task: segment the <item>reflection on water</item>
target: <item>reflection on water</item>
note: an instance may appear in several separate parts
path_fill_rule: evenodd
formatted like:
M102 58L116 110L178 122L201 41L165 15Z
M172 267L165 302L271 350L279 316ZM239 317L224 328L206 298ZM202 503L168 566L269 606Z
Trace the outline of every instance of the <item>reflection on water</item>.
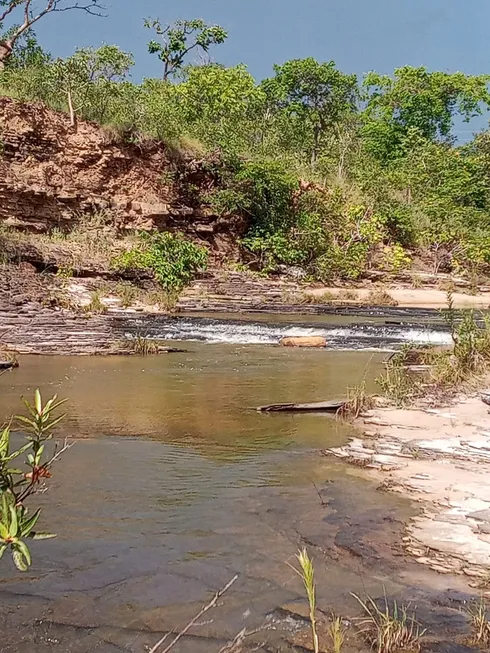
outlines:
M326 438L337 433L340 425L322 417L285 415L269 417L257 415L253 409L259 405L283 401L314 401L342 397L346 386L361 383L369 368L368 380L373 388L373 368L383 359L381 354L300 350L255 346L207 345L186 342L188 353L143 358L137 357L109 357L103 358L59 357L55 358L25 357L19 370L1 379L3 387L0 399L0 415L6 415L18 406L18 398L39 386L45 395L55 392L69 399L69 430L78 436L97 437L108 435L142 435L165 442L191 447L209 456L237 457L256 450L282 448L294 442L304 445L326 444Z
M69 415L63 431L79 440L58 466L49 495L38 498L44 504L43 523L60 535L55 541L34 543L34 566L27 575L19 575L6 560L0 569L0 594L4 627L2 652L49 651L56 640L61 651L141 651L159 638L153 634L184 625L209 594L239 572L240 578L212 623L203 625L193 639L183 640L178 651L215 651L241 628L258 626L282 604L301 597L301 586L285 564L304 543L327 555L328 565L318 564L319 594L331 607L345 604L351 591L382 581L389 584L390 558L387 547L395 515L406 512L405 502L376 492L370 483L345 473L343 465L317 455L316 449L341 442L353 429L327 416L282 414L262 415L252 409L257 405L282 401L312 401L343 396L346 386L366 380L369 387L382 359L365 353L315 351L257 347L191 344L189 353L147 358L24 358L19 369L1 378L0 414L3 418L19 408L18 397L40 386L45 397L56 392L69 399ZM362 582L358 573L361 564L364 568Z

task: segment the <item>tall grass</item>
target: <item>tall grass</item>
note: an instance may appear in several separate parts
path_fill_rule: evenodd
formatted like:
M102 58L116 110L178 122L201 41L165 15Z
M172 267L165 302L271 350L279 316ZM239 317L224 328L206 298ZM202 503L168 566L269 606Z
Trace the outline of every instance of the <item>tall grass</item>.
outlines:
M314 653L319 653L319 641L316 620L316 588L315 584L313 563L305 547L296 556L299 563L299 570L294 567L291 568L302 578L303 583L307 597L309 606L309 617L311 628Z
M468 613L473 631L470 643L480 647L484 650L490 650L490 607L486 602L482 594L479 601L471 604L468 608Z
M337 416L343 419L357 419L364 413L374 408L375 406L375 398L366 392L366 385L364 380L360 385L347 388L347 397L345 402L337 413Z
M405 359L406 353L405 350L395 354L387 361L384 373L377 377L376 380L386 398L397 406L402 407L410 404L418 392L417 382L405 367Z
M347 630L343 623L342 618L338 616L333 616L330 624L328 629L328 633L331 640L332 649L333 653L341 653L343 646L345 642Z
M409 615L410 605L399 605L395 601L390 605L386 596L384 598L384 605L381 609L372 597L367 596L364 601L357 594L352 594L362 607L365 615L358 620L361 632L368 643L379 653L396 653L400 651L412 651L420 649L420 641L426 631L422 629L415 619L415 610Z
M435 395L449 395L457 391L473 388L484 374L490 370L490 318L484 314L477 316L473 310L462 312L455 310L451 289L447 294L447 308L442 311L442 315L450 330L453 347L446 348L407 348L396 354L387 362L385 372L378 377L377 381L386 397L396 405L403 406L409 405L414 399L428 393ZM421 375L413 375L406 366L410 356L416 352L418 361L429 366L428 372Z

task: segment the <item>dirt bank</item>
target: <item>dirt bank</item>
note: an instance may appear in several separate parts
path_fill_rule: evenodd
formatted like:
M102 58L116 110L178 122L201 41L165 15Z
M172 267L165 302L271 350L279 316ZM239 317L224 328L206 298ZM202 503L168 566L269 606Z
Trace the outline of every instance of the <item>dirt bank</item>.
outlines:
M489 409L478 396L461 396L452 406L437 409L423 406L413 409L378 408L361 420L365 438L353 438L343 447L327 450L325 454L335 456L364 469L366 474L381 482L378 490L398 492L421 504L420 514L408 523L403 541L406 551L415 557L418 562L442 573L464 574L471 577L473 585L487 589L490 585L490 428Z

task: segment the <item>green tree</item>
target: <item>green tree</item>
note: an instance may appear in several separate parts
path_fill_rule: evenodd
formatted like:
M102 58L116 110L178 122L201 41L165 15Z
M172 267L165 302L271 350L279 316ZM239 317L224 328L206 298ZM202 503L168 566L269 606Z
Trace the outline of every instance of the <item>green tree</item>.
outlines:
M411 129L417 130L422 137L434 141L451 141L453 122L457 115L467 122L489 108L490 100L488 85L490 76L486 75L473 76L460 73L430 72L424 67L417 68L406 66L395 70L393 77L371 72L365 78L364 82L367 104L364 114L364 137L368 148L381 160L385 161L404 155L404 138Z
M187 69L184 80L176 89L181 117L185 122L185 130L211 147L218 145L229 151L246 150L256 127L256 118L257 108L263 104L265 96L262 90L257 86L253 77L243 65L227 68L218 64L210 64L205 66L192 66Z
M6 62L5 67L9 69L20 69L27 72L30 68L47 65L51 60L51 55L40 46L35 33L31 30L24 33L20 38L16 40L11 57Z
M156 54L163 64L163 80L173 78L180 73L185 63L188 54L194 50L208 54L211 45L223 44L229 34L219 25L208 25L202 19L184 20L179 20L170 25L163 25L159 19L145 19L144 26L154 30L160 40L151 40L148 44L149 54Z
M292 128L301 138L303 149L308 152L311 164L315 165L326 136L334 131L345 117L355 112L358 95L357 76L343 73L337 69L334 62L320 63L312 58L289 61L282 65L274 66L275 76L264 81L261 86L267 95L269 110L281 113L289 119Z
M114 45L105 45L97 49L85 48L76 51L74 55L66 59L57 59L50 66L47 76L55 94L67 103L72 127L76 124L77 114L83 110L86 117L101 122L105 120L110 102L119 94L121 88L119 82L125 79L134 63L132 55L124 52Z
M103 16L104 6L97 0L7 0L0 0L0 70L4 68L7 61L12 55L19 40L32 30L32 28L39 20L52 13L76 10L92 15ZM8 20L11 28L7 28L2 35Z

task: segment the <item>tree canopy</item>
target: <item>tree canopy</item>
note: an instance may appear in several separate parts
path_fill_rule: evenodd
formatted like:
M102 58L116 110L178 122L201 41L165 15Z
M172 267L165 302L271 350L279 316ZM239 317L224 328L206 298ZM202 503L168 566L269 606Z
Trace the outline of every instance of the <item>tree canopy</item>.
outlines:
M157 37L148 47L163 63L162 75L135 83L130 76L134 56L114 45L77 49L66 59L54 59L41 48L32 29L34 3L0 1L1 8L22 13L27 7L30 26L17 36L0 77L0 91L25 101L43 101L57 110L70 112L73 129L78 119L93 119L128 143L159 139L173 149L211 159L220 185L195 199L206 210L227 216L239 213L247 218L250 229L239 244L249 265L269 271L280 265L301 265L309 276L323 280L334 277L357 278L374 266L395 272L415 259L434 269L473 275L490 270L490 131L484 130L465 144L457 143L453 126L485 114L490 106L489 76L437 71L405 66L386 76L371 71L362 79L338 69L335 62L310 58L290 60L275 66L269 78L256 81L244 64L228 67L206 60L191 61L193 51L207 54L213 46L223 43L228 35L222 27L199 20L182 20L166 26L159 20L146 21ZM78 9L99 14L102 9L97 2L76 4L46 1L38 6L55 11Z

